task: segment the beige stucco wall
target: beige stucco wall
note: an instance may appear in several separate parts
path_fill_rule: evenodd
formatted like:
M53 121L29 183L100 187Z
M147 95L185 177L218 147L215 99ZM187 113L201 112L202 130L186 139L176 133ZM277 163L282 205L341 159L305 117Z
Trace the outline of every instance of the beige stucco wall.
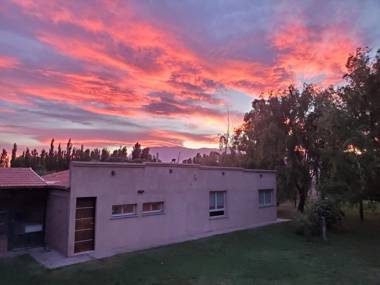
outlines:
M102 257L111 255L121 252L147 248L196 238L234 230L253 227L257 225L276 220L276 177L274 172L264 172L245 171L240 169L214 168L201 167L197 166L140 164L130 165L103 163L76 163L71 164L71 181L69 227L69 235L67 247L67 255L74 255L75 203L77 197L97 197L96 214L95 245L94 257ZM209 191L227 190L227 215L222 218L209 218ZM111 213L113 204L138 203L138 216L120 219L113 219ZM258 188L274 188L274 207L260 208L258 204ZM142 212L142 202L165 201L165 214L144 216ZM144 194L137 194L138 190L144 190ZM112 171L116 172L114 176L110 175Z
M69 192L61 190L49 190L49 194L47 204L46 215L46 219L45 240L48 247L56 250L64 254L67 253L69 221Z

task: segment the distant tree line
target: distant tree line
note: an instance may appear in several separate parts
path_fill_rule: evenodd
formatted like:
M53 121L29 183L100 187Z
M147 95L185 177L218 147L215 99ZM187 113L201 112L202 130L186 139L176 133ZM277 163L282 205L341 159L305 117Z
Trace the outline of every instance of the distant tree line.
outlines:
M363 220L363 200L380 201L380 50L372 58L370 49L357 49L356 53L348 58L346 66L347 72L343 77L345 83L336 87L323 88L310 84L305 84L301 90L289 85L287 89L270 93L252 102L252 108L244 117L244 122L235 132L228 147L229 151L215 152L202 156L200 154L184 163L197 163L211 165L239 166L250 168L275 169L278 173L279 194L281 199L298 199L298 210L303 213L311 184L315 186L318 194L323 197L358 205L360 216Z
M126 146L122 146L110 152L107 148L86 148L86 150L82 144L80 148L74 148L70 138L68 141L64 149L59 143L56 149L54 137L51 141L48 151L43 149L39 152L35 149L31 150L27 148L18 156L18 147L16 143L13 146L10 159L7 150L3 149L0 156L0 167L32 167L37 173L42 174L64 170L68 169L71 161L92 161L115 162L133 162L158 161L158 157L151 155L149 147L144 148L137 142L134 146L129 157L128 155Z

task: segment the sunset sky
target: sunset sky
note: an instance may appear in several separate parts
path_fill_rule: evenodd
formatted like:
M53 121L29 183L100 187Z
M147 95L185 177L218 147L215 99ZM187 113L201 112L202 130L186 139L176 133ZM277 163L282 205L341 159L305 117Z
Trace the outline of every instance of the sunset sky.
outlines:
M347 56L361 46L380 48L380 1L194 1L72 1L0 0L0 147L6 147L15 142L20 145L37 146L46 145L53 136L59 143L71 138L76 143L88 146L107 146L130 145L138 140L146 146L183 146L192 148L217 146L216 135L225 131L227 124L227 110L230 110L232 123L236 127L242 120L243 114L250 109L250 101L264 92L286 86L291 83L317 82L324 86L341 82Z

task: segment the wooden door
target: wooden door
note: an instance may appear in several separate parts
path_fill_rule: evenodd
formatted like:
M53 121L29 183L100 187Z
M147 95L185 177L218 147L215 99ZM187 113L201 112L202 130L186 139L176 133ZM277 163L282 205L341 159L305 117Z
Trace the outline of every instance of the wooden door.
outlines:
M83 252L90 251L94 250L95 240L95 219L96 197L87 197L85 198L77 198L76 205L75 236L74 249L74 253L78 253Z

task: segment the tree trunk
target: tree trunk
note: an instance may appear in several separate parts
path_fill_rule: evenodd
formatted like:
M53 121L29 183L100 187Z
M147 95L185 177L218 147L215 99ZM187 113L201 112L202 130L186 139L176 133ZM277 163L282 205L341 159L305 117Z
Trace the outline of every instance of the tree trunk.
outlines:
M325 217L322 217L321 219L322 221L322 225L321 223L322 229L322 236L324 241L325 241L329 240L327 238L327 230L326 221Z
M365 221L364 220L364 212L363 205L363 201L362 198L359 202L359 214L361 222Z
M299 202L298 207L298 211L302 213L304 212L304 209L306 198L304 194L302 194L301 193Z
M363 173L363 169L362 168L359 160L357 158L358 170L359 168L360 184L360 194L361 196L359 202L359 214L361 222L365 221L364 220L363 200L362 198L364 194L366 189L365 188L365 178Z
M296 183L297 190L298 188L299 196L298 211L302 213L304 212L304 209L306 201L306 193L304 189L298 185Z

